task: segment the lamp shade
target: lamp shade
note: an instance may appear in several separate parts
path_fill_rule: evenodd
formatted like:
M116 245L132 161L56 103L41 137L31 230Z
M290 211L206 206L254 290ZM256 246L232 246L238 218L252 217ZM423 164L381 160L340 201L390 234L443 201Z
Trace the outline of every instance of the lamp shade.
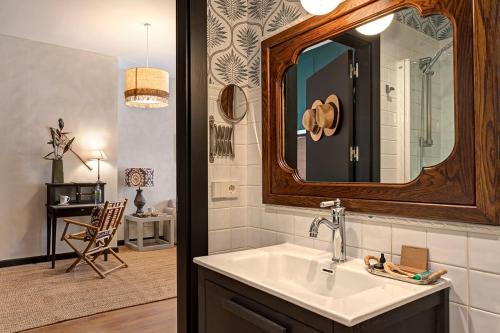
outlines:
M150 168L129 168L125 170L125 182L128 187L154 187L154 169Z
M106 160L107 158L107 157L103 150L92 150L89 155L88 158L88 160Z
M379 34L389 27L393 20L394 16L394 14L389 14L373 21L367 23L363 25L356 28L357 31L362 34L367 35L375 35Z
M169 74L165 71L157 68L141 67L128 69L125 74L125 104L132 107L150 109L155 108L159 108L168 106L169 90Z
M341 0L300 0L301 4L306 11L313 15L322 15L327 14L332 11L339 5L340 1Z

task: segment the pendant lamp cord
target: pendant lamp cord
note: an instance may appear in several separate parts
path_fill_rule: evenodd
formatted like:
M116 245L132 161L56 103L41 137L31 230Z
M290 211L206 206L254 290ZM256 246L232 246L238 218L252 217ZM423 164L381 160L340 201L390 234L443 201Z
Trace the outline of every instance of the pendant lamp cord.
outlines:
M145 23L147 39L146 44L147 51L146 60L146 67L149 68L149 29L151 25L150 23Z

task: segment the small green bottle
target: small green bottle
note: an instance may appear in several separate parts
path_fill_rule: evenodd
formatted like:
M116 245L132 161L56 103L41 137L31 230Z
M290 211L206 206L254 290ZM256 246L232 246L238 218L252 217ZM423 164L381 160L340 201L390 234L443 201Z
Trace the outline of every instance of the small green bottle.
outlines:
M97 184L95 189L94 194L95 204L99 204L102 203L102 191L99 184Z

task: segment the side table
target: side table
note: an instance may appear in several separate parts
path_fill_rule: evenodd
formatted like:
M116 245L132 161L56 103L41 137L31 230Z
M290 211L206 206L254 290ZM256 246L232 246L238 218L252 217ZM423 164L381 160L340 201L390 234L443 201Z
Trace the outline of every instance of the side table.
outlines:
M138 217L131 215L125 215L124 236L124 243L128 247L138 251L148 251L169 248L174 247L175 233L175 220L173 215L160 215L156 217ZM154 239L144 239L144 223L154 223ZM131 241L130 238L129 228L131 223L135 223L137 226L137 241ZM160 239L160 222L164 221L163 230L163 235L164 239Z

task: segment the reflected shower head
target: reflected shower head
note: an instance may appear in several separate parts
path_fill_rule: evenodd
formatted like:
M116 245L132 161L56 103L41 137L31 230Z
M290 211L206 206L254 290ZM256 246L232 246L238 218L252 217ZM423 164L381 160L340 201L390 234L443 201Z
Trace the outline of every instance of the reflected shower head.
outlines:
M433 58L427 57L420 59L420 67L424 75L425 74L429 74L431 70L434 65L444 52L449 49L453 46L453 42L450 42L437 51Z

